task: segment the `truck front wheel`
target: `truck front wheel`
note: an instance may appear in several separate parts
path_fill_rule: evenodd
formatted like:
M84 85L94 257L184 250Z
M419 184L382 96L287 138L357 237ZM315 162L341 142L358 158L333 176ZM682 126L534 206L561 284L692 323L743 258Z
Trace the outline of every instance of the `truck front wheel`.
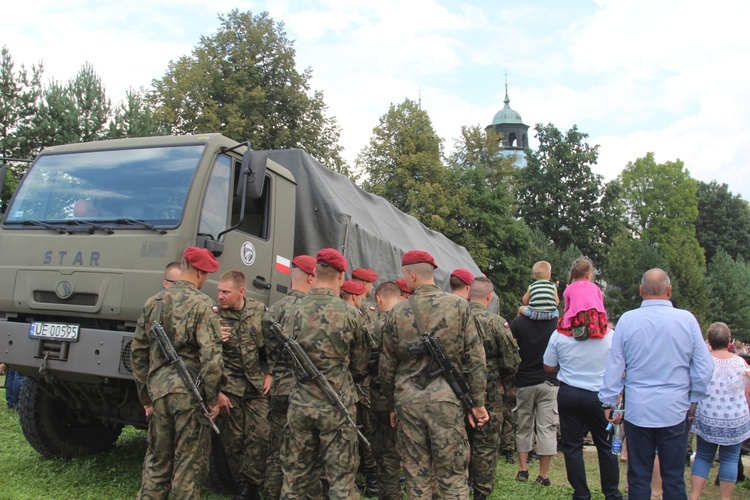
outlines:
M92 418L87 418L65 401L55 397L52 389L43 382L27 377L21 388L19 413L21 426L25 437L32 447L46 458L72 458L107 451L114 446L122 430L122 425L116 424L106 425Z

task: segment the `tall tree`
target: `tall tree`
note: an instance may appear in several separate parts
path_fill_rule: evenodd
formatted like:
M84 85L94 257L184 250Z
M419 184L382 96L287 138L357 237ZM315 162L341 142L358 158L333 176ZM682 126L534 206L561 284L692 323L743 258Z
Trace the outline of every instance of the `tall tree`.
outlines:
M708 305L708 297L704 281L705 267L705 257L696 237L695 223L698 213L697 183L690 175L680 160L657 164L651 152L644 157L629 163L618 178L629 229L633 235L657 245L669 264L673 287L673 301L677 306L691 310L701 322L705 321Z
M750 341L750 296L747 291L750 287L750 269L742 257L735 260L720 247L708 267L707 280L710 289L711 301L711 307L708 316L708 322L720 321L727 323L736 338L740 338L744 341Z
M391 105L387 113L380 118L379 125L375 127L368 146L361 151L356 160L356 165L366 177L362 185L367 191L382 196L401 210L415 217L431 229L445 233L449 237L453 237L460 232L459 222L453 216L461 205L457 174L442 165L442 142L435 132L428 114L414 101L407 99L399 105Z
M41 63L37 66L32 66L29 72L23 65L16 71L14 62L8 48L4 46L0 50L0 157L28 159L33 155L30 137L32 119L37 110L41 94L41 78L43 70ZM4 213L4 208L15 190L16 186L26 169L26 164L21 162L8 162L0 197L0 213ZM0 161L0 168L7 163Z
M455 240L468 249L477 264L494 284L499 300L499 311L504 315L513 316L527 285L530 265L528 259L531 243L531 237L527 225L515 217L515 155L507 155L502 152L499 135L493 132L486 133L478 126L462 127L461 138L456 140L454 150L448 158L448 166L457 176L460 188L458 198L464 200L453 217L458 221L459 233L455 235Z
M340 153L339 129L334 118L326 116L327 107L323 100L323 94L310 88L311 69L300 72L296 69L294 44L286 37L283 23L277 23L264 12L258 15L236 10L218 17L222 25L214 35L202 37L190 56L184 56L170 63L164 77L154 81L150 98L155 105L157 120L169 124L173 132L186 134L220 132L238 141L249 140L254 149L303 148L334 170L349 173Z
M597 259L601 254L600 227L603 218L600 205L602 194L602 177L592 172L592 166L596 164L598 156L598 145L591 146L584 141L589 135L581 132L574 126L564 134L551 124L545 125L537 124L535 129L540 145L537 151L527 149L527 166L520 170L520 184L518 192L519 213L530 227L537 228L555 243L558 248L565 248L574 245L591 258Z
M698 215L695 223L696 229L696 236L705 252L706 260L710 262L720 247L734 259L741 255L745 261L750 260L750 204L739 195L733 195L728 189L727 184L719 184L715 181L708 183L698 181Z
M153 112L150 105L144 96L146 92L131 90L126 91L126 100L116 108L113 119L109 124L108 138L139 137L144 137L169 134L169 129L155 120Z
M69 93L74 103L77 119L77 127L76 131L80 142L90 142L106 135L106 128L112 114L112 107L110 99L106 96L106 91L101 79L90 64L86 63L68 84Z

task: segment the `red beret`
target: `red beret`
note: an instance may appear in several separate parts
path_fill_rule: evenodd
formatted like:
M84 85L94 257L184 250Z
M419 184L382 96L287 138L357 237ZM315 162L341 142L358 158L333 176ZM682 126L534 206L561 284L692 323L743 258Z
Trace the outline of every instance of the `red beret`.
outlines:
M424 251L416 250L412 250L405 253L402 258L402 266L420 263L427 263L431 264L435 268L439 268L435 262L433 257L428 253Z
M316 274L316 259L309 255L300 255L293 258L292 265L300 269L306 273L315 276Z
M326 265L340 272L345 272L348 267L347 262L343 255L338 251L332 248L324 248L319 251L317 255L317 263Z
M190 266L204 272L211 273L215 272L220 268L217 260L214 256L208 249L195 247L188 247L184 252L183 257Z
M360 295L364 294L366 290L364 285L358 282L347 280L349 281L344 281L341 287L341 291L354 295Z
M405 280L402 278L396 279L396 283L400 290L404 293L410 294L411 293L407 286Z
M378 276L373 270L364 268L357 268L352 271L352 277L360 280L373 283L378 280Z
M458 268L451 273L451 277L456 277L467 285L471 285L475 278L471 272L467 270L462 268Z

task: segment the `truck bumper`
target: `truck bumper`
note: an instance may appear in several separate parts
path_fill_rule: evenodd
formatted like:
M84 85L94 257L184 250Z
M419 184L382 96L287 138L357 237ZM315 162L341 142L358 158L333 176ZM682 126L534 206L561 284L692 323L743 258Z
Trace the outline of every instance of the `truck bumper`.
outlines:
M34 339L29 336L29 324L5 321L0 321L0 362L5 363L22 374L34 377L50 376L64 380L83 382L100 382L110 378L132 380L130 360L132 333L84 328L80 328L78 342L70 342Z

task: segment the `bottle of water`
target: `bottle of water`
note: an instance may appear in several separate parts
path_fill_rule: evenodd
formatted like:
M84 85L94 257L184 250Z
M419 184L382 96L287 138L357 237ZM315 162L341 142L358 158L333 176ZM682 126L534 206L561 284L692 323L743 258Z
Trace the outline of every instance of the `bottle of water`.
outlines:
M613 424L612 438L611 445L611 450L612 454L617 455L621 455L622 451L622 444L624 436L624 427L622 423L617 424Z

